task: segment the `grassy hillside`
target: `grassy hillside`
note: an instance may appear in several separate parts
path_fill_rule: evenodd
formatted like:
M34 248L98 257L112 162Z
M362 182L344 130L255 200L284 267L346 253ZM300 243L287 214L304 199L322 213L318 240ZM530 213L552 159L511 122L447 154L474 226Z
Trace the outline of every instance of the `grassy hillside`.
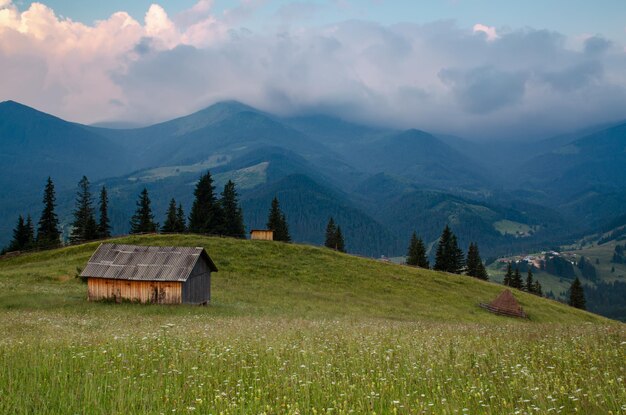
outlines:
M0 413L23 414L143 414L147 413L294 414L339 414L362 413L390 414L533 413L620 413L625 410L626 392L623 387L626 335L624 325L522 293L514 293L531 316L530 321L494 316L475 306L494 297L502 287L472 279L357 258L314 247L190 236L144 236L119 239L130 244L205 246L219 268L213 279L213 303L207 307L87 303L86 286L75 278L76 268L84 265L98 243L27 255L0 261L0 393Z
M339 316L458 322L495 322L503 320L477 307L478 302L488 302L501 292L502 286L464 277L384 263L337 253L330 250L303 245L291 245L274 242L244 241L225 238L168 235L129 237L118 240L125 243L163 245L204 246L214 260L220 271L213 276L213 305L207 309L182 307L183 312L201 315L277 315L291 317L320 317L331 318ZM86 286L73 277L77 267L83 267L99 243L85 245L23 256L0 262L0 307L15 309L66 307L72 306L95 312L111 308L98 304L85 304ZM603 321L600 317L517 291L516 296L534 322L558 322ZM152 307L134 307L144 313L152 313ZM171 312L181 312L174 307Z

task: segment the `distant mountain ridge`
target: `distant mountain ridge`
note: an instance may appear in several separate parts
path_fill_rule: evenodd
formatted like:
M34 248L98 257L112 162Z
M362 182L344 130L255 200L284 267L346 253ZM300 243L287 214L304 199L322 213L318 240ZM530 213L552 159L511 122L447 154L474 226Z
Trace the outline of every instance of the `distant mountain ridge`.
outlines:
M19 213L38 216L42 187L48 175L52 176L59 192L59 212L67 233L76 182L85 173L96 186L105 185L110 188L112 213L116 232L124 232L138 192L146 185L152 195L156 216L160 219L171 196L190 206L194 182L202 171L211 170L218 188L229 178L237 181L248 226L260 226L272 195L283 194L286 212L292 221L296 240L320 243L328 216L344 223L348 248L365 255L402 255L409 233L417 229L430 244L434 242L442 225L450 222L464 244L476 240L490 256L565 241L572 235L587 232L625 213L622 202L626 202L626 123L531 144L532 153L515 144L488 147L459 138L438 136L415 129L401 131L359 125L325 115L317 115L282 118L234 101L221 102L189 115L147 127L114 129L73 124L12 101L0 103L0 184L4 190L0 200L0 245L6 242ZM518 234L509 229L532 229Z

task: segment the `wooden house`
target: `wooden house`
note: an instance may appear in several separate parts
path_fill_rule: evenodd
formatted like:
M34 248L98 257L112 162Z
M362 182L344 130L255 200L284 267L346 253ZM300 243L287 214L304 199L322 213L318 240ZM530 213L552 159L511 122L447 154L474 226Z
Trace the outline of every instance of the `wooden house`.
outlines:
M211 272L217 272L217 268L205 250L200 247L160 247L113 244L101 244L91 257L81 275L88 282L88 297L90 301L108 299L116 301L128 300L144 303L173 304L207 304L211 298Z
M253 240L267 240L272 241L274 232L273 230L252 230L250 233L250 239Z

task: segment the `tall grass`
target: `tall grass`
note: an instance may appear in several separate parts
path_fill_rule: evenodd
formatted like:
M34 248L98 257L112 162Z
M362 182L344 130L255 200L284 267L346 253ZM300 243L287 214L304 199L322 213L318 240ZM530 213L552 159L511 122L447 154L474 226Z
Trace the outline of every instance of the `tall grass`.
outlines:
M394 414L537 414L550 413L619 414L626 412L626 326L528 294L514 293L532 319L518 320L493 315L477 307L478 302L491 300L502 287L464 277L386 264L311 247L191 236L153 236L122 239L126 243L165 245L205 246L221 271L214 273L212 306L204 307L87 303L86 286L73 277L77 268L84 265L97 243L0 260L0 414L131 414L190 413L213 414Z
M25 317L25 323L43 327L45 332L59 325L59 336L38 337L35 331L6 339L0 348L0 412L15 414L77 413L102 414L159 413L255 414L302 413L500 414L509 413L616 414L626 411L625 373L626 337L622 326L601 326L534 325L520 330L520 325L487 325L349 320L319 321L269 318L128 317L99 322L34 313Z

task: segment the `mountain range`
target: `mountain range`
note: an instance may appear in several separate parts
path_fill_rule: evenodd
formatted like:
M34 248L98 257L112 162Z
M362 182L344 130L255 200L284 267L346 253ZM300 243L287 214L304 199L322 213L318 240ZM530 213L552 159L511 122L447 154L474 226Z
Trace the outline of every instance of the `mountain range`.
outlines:
M188 116L146 127L114 129L71 123L9 100L0 105L0 245L8 242L18 214L31 214L36 221L45 179L50 175L56 184L59 215L66 234L69 230L76 184L84 173L92 181L94 194L102 184L109 189L113 231L117 234L126 233L137 195L144 186L149 189L158 221L162 218L168 202L173 196L189 211L195 182L203 171L211 170L218 190L229 179L235 180L241 198L247 229L264 227L271 199L277 195L288 219L294 240L319 244L323 241L324 227L330 215L343 228L349 252L372 256L403 256L410 234L415 230L432 247L444 225L449 223L464 247L476 240L484 255L493 256L557 245L597 230L626 213L626 123L590 128L584 131L538 141L483 143L416 130L397 130L359 125L325 115L279 117L237 102L221 102Z

